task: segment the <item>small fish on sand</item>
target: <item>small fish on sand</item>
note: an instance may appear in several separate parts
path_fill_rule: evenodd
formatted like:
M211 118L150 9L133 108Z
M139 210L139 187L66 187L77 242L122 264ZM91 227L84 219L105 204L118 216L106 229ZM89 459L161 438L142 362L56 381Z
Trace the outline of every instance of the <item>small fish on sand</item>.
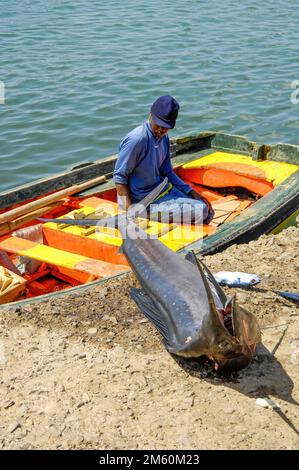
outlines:
M262 281L258 275L241 272L237 272L221 271L214 274L216 281L221 285L225 285L231 287L248 287L253 286L257 284Z

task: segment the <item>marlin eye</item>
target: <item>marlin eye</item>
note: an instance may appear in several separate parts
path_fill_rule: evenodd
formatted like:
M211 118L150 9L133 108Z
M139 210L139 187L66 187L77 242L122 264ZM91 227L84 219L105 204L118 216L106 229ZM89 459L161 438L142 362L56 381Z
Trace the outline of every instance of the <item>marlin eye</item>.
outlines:
M225 351L225 350L229 349L230 345L231 344L227 341L221 341L223 342L219 343L219 348L221 351Z

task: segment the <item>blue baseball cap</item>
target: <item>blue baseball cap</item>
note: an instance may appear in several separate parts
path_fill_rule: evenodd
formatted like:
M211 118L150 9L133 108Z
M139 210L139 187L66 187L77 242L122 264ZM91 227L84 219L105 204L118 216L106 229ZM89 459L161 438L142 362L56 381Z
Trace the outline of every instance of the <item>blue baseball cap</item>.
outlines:
M151 111L153 120L156 125L171 129L174 128L180 107L177 101L172 96L168 95L163 95L158 98L151 106Z

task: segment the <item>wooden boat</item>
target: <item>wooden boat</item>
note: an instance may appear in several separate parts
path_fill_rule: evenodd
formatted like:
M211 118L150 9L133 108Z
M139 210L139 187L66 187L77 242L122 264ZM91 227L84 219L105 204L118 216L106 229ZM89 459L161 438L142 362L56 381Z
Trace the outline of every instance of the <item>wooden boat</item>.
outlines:
M41 297L59 295L67 289L73 290L87 287L127 273L129 267L124 255L118 253L121 240L117 230L88 228L50 223L40 224L36 217L55 218L64 216L76 218L93 217L106 217L117 213L116 192L112 178L112 173L117 155L77 166L65 172L0 193L0 264L9 272L20 276L20 287L15 283L8 295L1 295L1 283L6 287L8 279L0 280L0 303L15 302L28 302ZM191 250L204 255L216 253L232 244L249 242L263 234L280 230L292 222L298 213L299 203L299 146L283 144L269 145L256 143L239 136L211 132L171 139L171 157L176 173L212 203L216 215L210 224L197 227L188 224L182 225L140 221L149 233L154 234L170 248L183 254Z

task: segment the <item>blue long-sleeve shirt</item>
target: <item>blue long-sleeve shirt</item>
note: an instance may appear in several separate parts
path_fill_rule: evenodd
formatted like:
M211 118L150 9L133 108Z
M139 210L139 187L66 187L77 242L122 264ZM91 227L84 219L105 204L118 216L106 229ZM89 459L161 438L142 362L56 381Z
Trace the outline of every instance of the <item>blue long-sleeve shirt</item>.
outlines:
M113 174L114 182L128 185L133 202L139 201L158 185L166 176L172 185L187 195L192 189L189 185L183 182L174 172L170 160L170 148L169 139L167 135L159 139L154 136L149 121L147 121L131 131L122 141L119 146L119 153Z

